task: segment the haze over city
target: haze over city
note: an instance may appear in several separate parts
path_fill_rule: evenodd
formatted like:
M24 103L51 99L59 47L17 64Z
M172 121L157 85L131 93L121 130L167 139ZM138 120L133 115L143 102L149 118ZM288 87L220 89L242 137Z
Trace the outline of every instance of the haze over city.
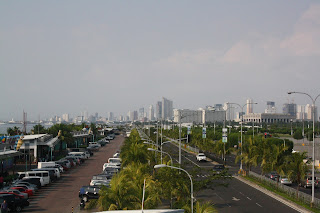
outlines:
M73 117L86 110L93 115L96 111L102 116L107 116L107 111L125 115L129 111L153 105L163 97L173 100L174 108L195 109L218 103L232 102L245 103L249 97L259 104L253 107L255 112L263 112L267 101L274 101L280 113L283 103L292 102L303 105L312 103L306 96L293 95L288 96L287 91L297 91L306 92L314 96L319 94L320 64L320 3L316 1L185 1L78 1L0 1L0 56L1 100L0 120L22 120L22 110L28 112L28 119L35 119L68 113Z

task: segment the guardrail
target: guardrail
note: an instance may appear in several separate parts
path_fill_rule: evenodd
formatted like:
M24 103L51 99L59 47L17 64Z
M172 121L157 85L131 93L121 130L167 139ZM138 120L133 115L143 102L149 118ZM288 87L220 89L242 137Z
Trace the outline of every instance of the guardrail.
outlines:
M289 196L296 199L296 198L300 201L304 203L309 205L311 202L312 197L304 192L298 191L298 196L297 194L297 190L294 188L281 184L281 183L273 180L264 176L258 174L254 172L250 171L249 176L252 176L256 178L270 186L274 187L279 190L283 192ZM314 198L314 206L318 209L320 209L320 199L316 198Z

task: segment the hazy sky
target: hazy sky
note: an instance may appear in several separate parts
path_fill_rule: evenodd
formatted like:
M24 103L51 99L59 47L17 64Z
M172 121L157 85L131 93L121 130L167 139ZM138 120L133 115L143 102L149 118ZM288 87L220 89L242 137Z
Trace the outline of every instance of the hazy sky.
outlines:
M254 108L256 112L263 112L267 101L275 101L279 112L282 112L282 104L289 100L287 92L291 90L307 92L314 96L320 94L320 2L307 0L227 1L180 1L165 0L159 1L34 1L8 1L0 0L0 82L1 97L0 120L22 119L22 111L26 110L29 119L37 119L39 114L44 117L69 113L74 116L85 110L91 114L96 112L105 117L108 112L123 113L153 104L163 96L174 101L174 107L194 109L217 103L234 102L244 104L246 99L251 98L260 104ZM306 96L293 95L296 104L311 103Z

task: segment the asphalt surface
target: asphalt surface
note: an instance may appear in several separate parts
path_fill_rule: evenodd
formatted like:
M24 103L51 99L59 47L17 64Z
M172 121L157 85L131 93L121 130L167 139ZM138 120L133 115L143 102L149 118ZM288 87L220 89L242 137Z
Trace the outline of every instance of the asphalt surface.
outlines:
M117 136L114 140L102 147L91 157L82 164L62 174L62 177L56 182L51 183L49 186L42 187L34 196L30 198L30 206L23 209L24 212L35 212L58 213L71 213L73 208L74 212L79 212L79 205L80 201L78 195L80 187L85 185L89 185L91 179L93 175L101 173L103 164L107 162L108 158L112 157L115 152L119 150L124 140L124 136Z
M298 212L293 209L254 188L234 178L226 178L228 179L215 180L216 184L214 186L196 193L194 197L198 200L209 201L213 203L218 212L281 212ZM187 171L191 171L195 167L201 168L204 172L200 173L193 178L197 179L206 178L206 169L212 168L212 164L218 163L213 161L207 162L197 162L195 154L188 153L182 150L182 165ZM176 163L178 162L178 147L172 144L165 144L163 150L169 152ZM235 175L239 168L237 163L232 166L227 167L231 175ZM226 183L228 187L221 186Z

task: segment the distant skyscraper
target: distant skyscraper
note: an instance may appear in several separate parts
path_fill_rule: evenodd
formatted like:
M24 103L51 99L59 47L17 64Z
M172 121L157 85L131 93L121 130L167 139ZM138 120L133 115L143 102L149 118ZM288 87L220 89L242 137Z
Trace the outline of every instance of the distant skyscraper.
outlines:
M288 114L292 116L296 117L297 109L297 105L293 103L287 103L283 105L283 112L284 114Z
M235 107L227 103L224 103L223 110L227 111L226 112L226 120L229 120L227 121L231 120L231 121L235 119L235 110L234 112Z
M159 121L162 117L162 102L160 101L159 100L156 104L156 117Z
M133 114L133 121L138 120L138 111L134 111Z
M167 99L163 97L162 100L162 118L163 120L167 119L171 119L173 116L173 103L172 101Z
M63 114L62 116L62 120L66 122L69 122L69 114Z
M155 120L154 115L154 109L153 105L150 105L149 108L149 120L151 121Z
M315 116L314 118L316 122L317 120L318 122L318 116L317 109L316 105L315 107L312 107L312 105L308 104L306 106L307 119L309 120L313 120L313 110L315 113L314 117Z
M223 110L223 105L221 104L216 104L215 103L214 108L216 111L220 111Z
M144 117L144 108L143 107L139 109L139 115L138 116L139 120L142 120Z
M115 120L114 119L114 113L113 112L109 112L108 120L111 121Z
M247 113L245 114L253 113L253 103L252 99L247 99Z
M276 113L276 111L275 102L269 101L267 101L267 108L265 109L265 113Z
M297 105L297 110L296 119L299 120L305 120L307 119L306 106L302 105Z

